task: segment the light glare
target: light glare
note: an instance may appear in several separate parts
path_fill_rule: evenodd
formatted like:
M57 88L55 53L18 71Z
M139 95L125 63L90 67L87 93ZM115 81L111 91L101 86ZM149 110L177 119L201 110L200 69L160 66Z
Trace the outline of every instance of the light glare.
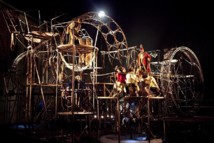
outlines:
M104 11L100 11L98 14L99 17L101 18L105 16L105 12Z

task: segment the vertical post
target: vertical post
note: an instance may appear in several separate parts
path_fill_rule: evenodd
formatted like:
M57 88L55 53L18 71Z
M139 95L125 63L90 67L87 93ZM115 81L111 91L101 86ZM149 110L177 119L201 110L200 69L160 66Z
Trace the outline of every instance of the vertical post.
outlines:
M24 11L25 21L27 26L27 30L28 34L30 33L29 26L26 14Z
M150 98L148 96L147 103L147 108L148 112L147 110L148 114L147 112L148 116L147 121L149 130L150 128Z
M58 78L59 70L59 57L58 50L56 51L57 53L57 68L56 81L56 87L55 91L56 89L55 100L55 119L57 117L58 107L57 108L58 103L57 105L58 101L57 99L58 91L58 82L59 76Z
M25 99L26 97L25 110L25 120L29 119L28 118L29 110L28 112L29 108L29 106L28 108L29 104L29 100L28 102L29 98L29 82L30 76L29 78L29 73L30 69L29 71L30 64L29 49L29 47L27 47L27 71L26 76L27 74L26 83L26 92Z
M150 143L151 133L152 135L150 128L150 115L151 117L150 112L150 97L147 97L147 113L148 111L147 116L148 116L147 119L147 133L148 143Z
M32 46L30 50L29 48L30 52L29 63L30 67L29 72L29 76L30 82L29 80L30 88L29 86L30 89L28 99L29 97L29 102L28 107L29 105L28 113L28 117L30 120L31 121L32 110L31 112L32 108L31 109L32 104L32 91L33 77L33 62L32 57L33 59L32 53L32 49L33 51Z
M74 92L75 88L75 75L74 66L76 51L76 47L74 44L72 51L73 49L72 53L73 51L73 60L72 58L73 62L72 77L72 90L71 95L72 93L71 98L72 96L71 100L72 110L72 115L74 111L75 97L75 93L74 95L75 91Z
M39 26L41 23L41 19L40 10L38 10L38 14L39 22Z
M74 67L76 52L76 45L73 45L73 47L72 51L73 55L71 56L73 56L72 63L73 61L72 74L72 87L71 98L72 96L71 101L71 108L72 112L71 110L72 114L72 143L74 142L74 128L73 130L74 122L74 110L75 106L74 108L75 101L75 97L73 96L75 96L74 91L75 93L74 89L75 91L75 73L74 68L76 67ZM72 33L73 35L73 30Z
M96 69L97 65L97 54L96 50L98 50L96 48L97 40L99 33L99 26L98 26L96 34L94 46L93 53L94 58L93 63L93 70L92 79L93 93L93 109L95 109L95 99L96 93L95 84L97 81L97 75L96 77L97 71L97 67Z
M118 98L116 99L117 105L117 117L118 119L117 123L118 125L117 124L118 128L117 126L118 136L118 143L120 143L120 112L119 99Z
M97 99L97 111L98 125L98 139L100 139L100 136L101 124L100 111L99 112L100 108L99 110L100 103L99 105L99 99Z

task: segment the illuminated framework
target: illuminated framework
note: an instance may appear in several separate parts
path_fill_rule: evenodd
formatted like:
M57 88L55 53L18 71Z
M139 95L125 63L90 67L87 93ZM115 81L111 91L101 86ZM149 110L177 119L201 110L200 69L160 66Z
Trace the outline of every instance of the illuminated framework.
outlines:
M52 20L51 23L51 33L44 30L45 29L49 29L46 24L42 24L45 28L40 31L41 27L39 26L34 26L30 21L29 23L28 17L25 12L19 11L19 14L15 15L9 10L3 11L3 14L9 31L11 35L12 42L13 44L11 48L18 46L23 48L21 53L15 59L12 67L16 74L20 74L20 72L25 72L25 70L20 71L16 70L20 67L20 64L25 63L26 67L21 67L22 68L26 69L26 77L18 77L18 82L20 78L26 79L26 84L23 84L21 88L26 87L25 90L22 90L22 95L19 96L24 98L24 91L26 92L23 104L23 113L26 119L33 122L40 118L47 119L47 112L48 108L54 104L55 112L57 111L58 102L58 98L60 95L59 88L63 86L63 83L60 82L59 73L61 72L67 72L66 75L68 79L72 76L73 78L75 72L79 72L86 69L82 68L79 68L75 62L73 62L77 59L73 59L71 67L76 67L79 69L69 69L72 71L69 73L65 70L63 71L63 66L71 64L67 62L64 57L67 55L58 50L58 46L60 45L65 30L70 22L62 23L54 25ZM118 50L121 48L127 48L127 44L125 36L122 30L114 20L107 16L105 17L105 21L100 20L97 16L98 13L90 12L77 17L81 19L82 23L87 24L93 26L97 29L97 32L101 33L105 40L108 50ZM94 58L92 66L94 75L92 75L92 83L98 82L95 79L97 72L97 62ZM115 53L109 57L119 60L120 52L118 52L116 57ZM52 27L56 28L56 29L60 31L55 32ZM76 58L76 54L70 57ZM62 27L61 31L57 28ZM97 35L94 41L96 41L98 36ZM38 105L41 109L37 110ZM75 17L72 21L76 21ZM49 98L51 98L49 102Z
M56 115L58 104L59 104L58 99L61 93L59 89L64 84L60 82L59 73L65 72L66 78L69 79L74 78L75 73L85 70L89 67L78 67L78 65L75 52L73 52L71 56L72 60L68 62L63 60L67 55L68 52L63 53L59 52L57 48L62 42L62 40L65 36L65 31L68 25L72 21L76 21L81 18L81 25L91 25L97 30L96 37L93 39L94 43L93 47L96 47L98 38L98 33L101 33L106 43L106 51L101 52L102 55L108 55L110 63L114 64L114 60L120 61L135 58L133 52L136 53L136 47L129 47L124 33L117 23L111 18L107 16L105 20L98 18L97 13L93 12L86 13L75 18L68 22L54 24L51 20L51 32L47 32L46 30L40 31L41 27L31 25L28 21L26 14L22 12L17 15L13 15L13 12L7 10L3 12L3 14L11 36L11 48L18 46L24 49L15 59L11 70L13 74L5 76L4 80L6 100L5 105L8 111L5 112L7 118L12 118L13 114L20 122L22 114L25 114L26 118L35 121L40 118L45 119L50 118L47 113L47 108L54 108L54 112ZM200 105L200 102L203 98L203 87L204 81L200 63L193 51L187 47L176 47L165 53L163 61L154 61L158 67L157 78L160 84L161 89L164 95L167 106L165 111L168 113L174 113L178 111L183 114L193 113ZM96 61L97 54L95 50L92 66L93 71L92 80L93 85L97 84L97 59ZM15 97L14 104L8 104L9 100L9 89L13 89ZM72 66L69 70L63 70L66 65L67 64ZM25 73L27 76L22 79L18 75ZM26 84L18 84L25 79ZM18 65L24 63L25 67L19 67ZM16 103L16 110L12 109ZM17 115L20 108L23 110ZM132 64L128 62L126 60L127 65ZM92 89L94 94L96 89ZM22 68L26 69L24 72Z

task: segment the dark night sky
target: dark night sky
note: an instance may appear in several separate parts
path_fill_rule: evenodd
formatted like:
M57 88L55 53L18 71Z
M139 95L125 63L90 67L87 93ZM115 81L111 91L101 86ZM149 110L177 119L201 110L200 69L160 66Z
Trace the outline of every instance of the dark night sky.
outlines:
M129 46L137 45L143 43L149 51L151 49L168 48L181 45L189 46L208 43L211 39L206 39L207 36L212 34L211 29L213 24L211 22L212 11L209 3L196 2L188 3L184 1L180 0L169 1L165 0L134 0L130 1L114 0L81 0L75 1L75 5L72 0L63 0L56 2L55 1L49 2L42 0L33 0L29 1L23 0L16 1L8 0L3 0L6 2L19 9L24 11L30 15L38 16L38 10L40 10L41 20L46 20L47 21L54 17L58 16L65 12L67 20L69 20L86 12L103 10L119 24L123 30L128 40Z
M211 82L213 81L212 72L213 65L211 57L212 53L212 48L214 39L212 35L214 31L213 28L214 23L213 20L213 10L211 2L200 1L174 0L169 1L165 0L90 0L77 0L74 4L73 0L67 0L53 1L51 2L43 0L33 0L29 1L23 0L3 0L6 2L17 8L26 12L30 15L37 15L39 9L42 20L48 20L63 13L67 14L69 20L86 12L103 10L118 23L125 33L129 46L139 45L140 43L144 43L145 49L148 50L170 48L177 46L186 46L193 50L201 63L204 74L206 90L210 95L212 86Z

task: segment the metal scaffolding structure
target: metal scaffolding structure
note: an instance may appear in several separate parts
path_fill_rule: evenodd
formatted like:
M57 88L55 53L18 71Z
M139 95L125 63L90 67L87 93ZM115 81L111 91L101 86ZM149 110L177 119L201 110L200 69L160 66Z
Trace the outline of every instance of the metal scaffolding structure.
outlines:
M100 113L109 111L107 106L103 108L98 104L103 100L116 100L116 108L114 108L115 103L111 105L111 111L117 119L116 128L120 134L120 114L125 110L120 110L119 103L121 99L114 97L112 91L115 80L103 81L99 80L99 77L103 77L109 75L114 77L114 71L109 73L103 70L103 74L98 73L100 69L104 69L105 63L99 57L107 55L109 65L113 67L119 64L126 64L127 68L130 66L136 67L136 59L138 51L137 46L129 47L125 35L120 27L111 17L107 16L100 18L96 12L89 12L74 18L67 22L61 22L55 21L58 17L51 19L50 25L43 24L36 27L25 13L20 11L14 16L14 11L4 10L2 13L9 32L11 35L11 48L19 48L20 52L15 58L10 70L4 77L4 110L5 117L4 121L8 123L23 123L30 124L38 121L55 119L62 115L98 115L100 120ZM203 98L203 92L204 78L200 63L195 54L190 48L182 46L173 48L165 52L161 55L159 50L148 51L154 59L151 63L152 72L160 87L163 97L159 98L132 97L136 100L141 99L148 100L147 105L148 112L147 115L149 125L150 123L150 101L158 99L158 102L161 98L163 115L180 113L185 115L196 112ZM76 24L81 25L77 31L71 27ZM88 81L81 86L82 79ZM99 40L103 45L99 46ZM102 86L101 93L99 86ZM134 109L140 112L141 109ZM112 110L118 111L113 113ZM78 35L78 38L73 38ZM131 103L128 109L131 108Z

